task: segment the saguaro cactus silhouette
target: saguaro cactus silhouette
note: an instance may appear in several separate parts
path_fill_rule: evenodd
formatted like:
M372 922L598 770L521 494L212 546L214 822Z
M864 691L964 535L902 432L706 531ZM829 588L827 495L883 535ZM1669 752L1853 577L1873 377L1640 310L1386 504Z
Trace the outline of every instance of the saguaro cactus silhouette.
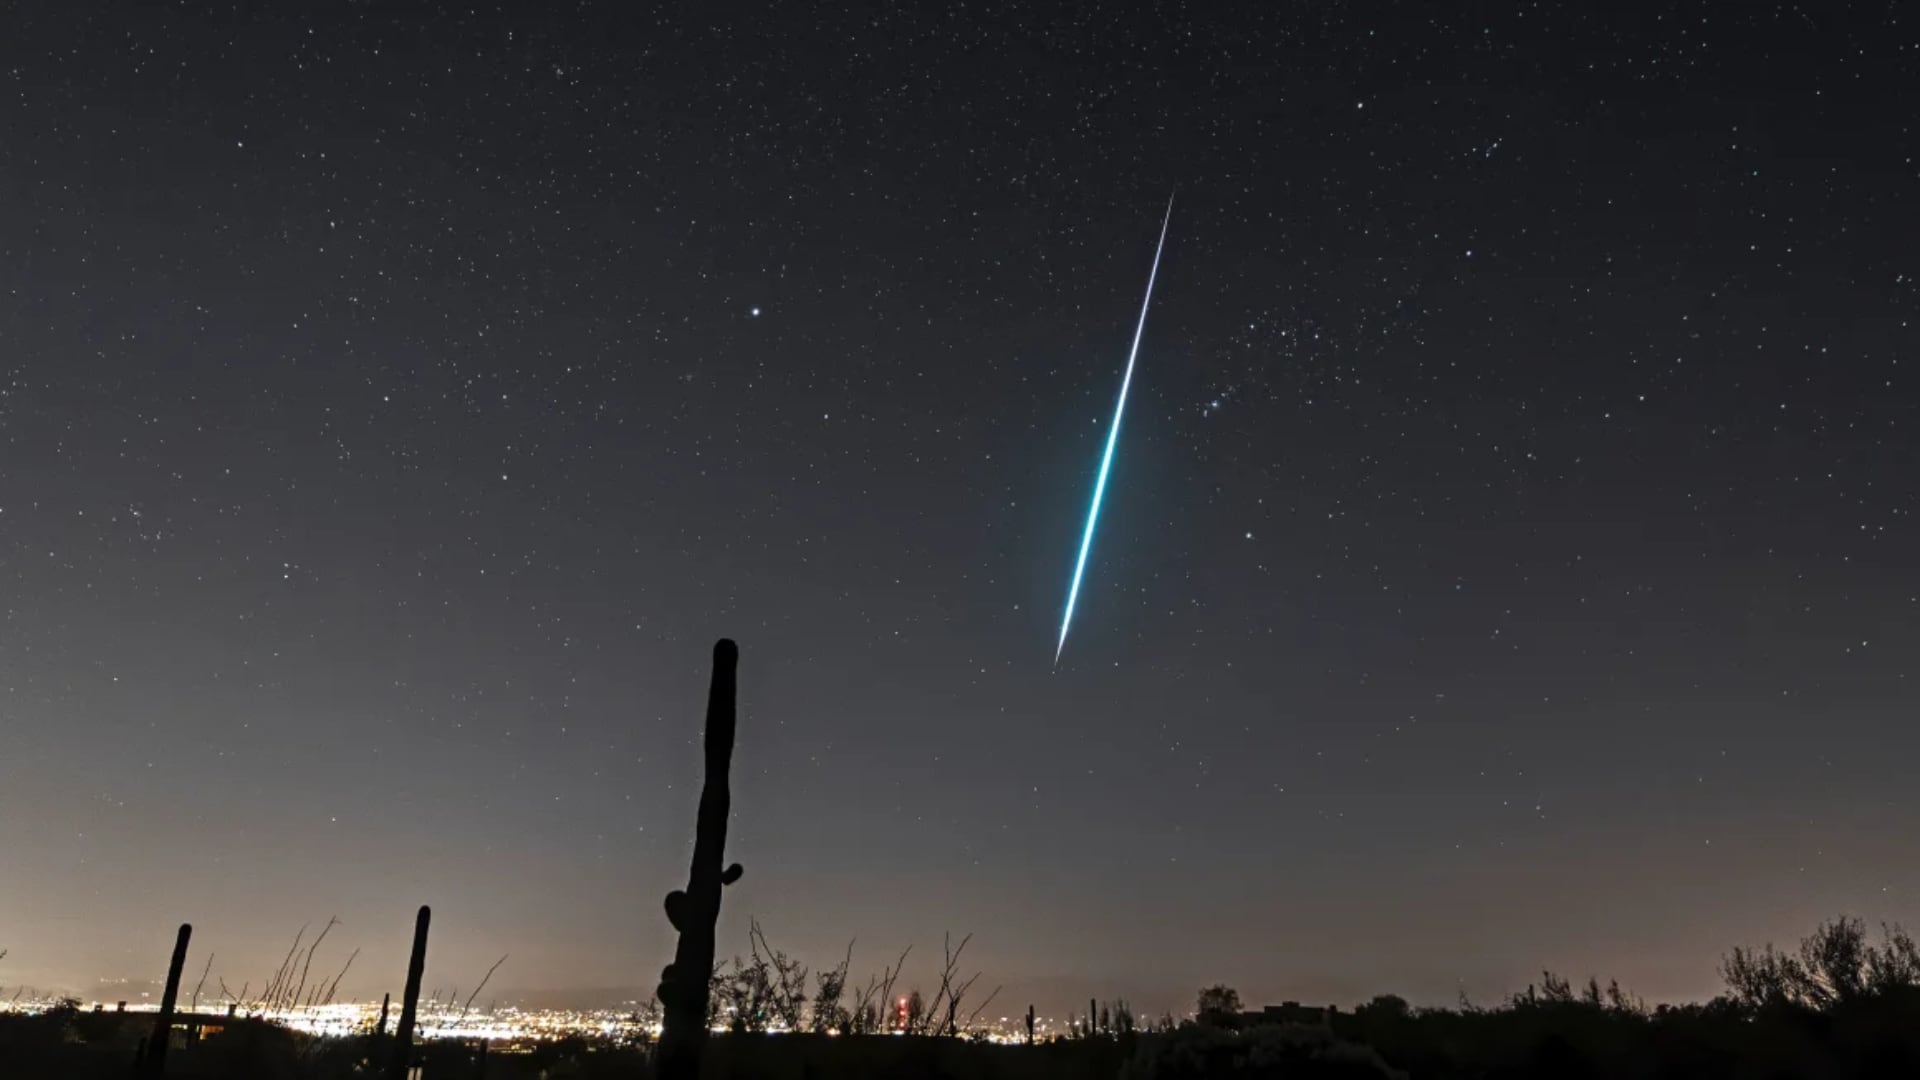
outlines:
M425 962L427 940L431 914L429 906L423 904L418 911L400 1017L395 1035L388 1073L388 1080L406 1080L412 1056L412 1041Z
M722 867L730 804L729 771L735 736L737 644L725 638L715 644L704 737L705 773L698 809L695 840L687 889L670 892L665 899L666 914L679 935L674 960L664 969L658 994L663 1006L663 1025L656 1062L658 1080L697 1080L705 1040L716 927L723 887L739 881L744 869L737 863Z
M190 924L183 923L179 927L160 1008L144 1059L144 1067L147 1074L155 1077L163 1075L180 984L192 929Z

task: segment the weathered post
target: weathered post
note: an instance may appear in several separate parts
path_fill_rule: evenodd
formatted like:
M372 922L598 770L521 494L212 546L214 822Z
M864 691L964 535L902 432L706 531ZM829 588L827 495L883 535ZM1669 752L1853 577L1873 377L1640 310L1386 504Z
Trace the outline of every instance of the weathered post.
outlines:
M705 776L698 806L695 840L687 888L670 892L665 899L666 915L678 934L674 961L664 969L658 994L663 1006L663 1027L658 1046L655 1075L660 1080L697 1080L707 1033L707 1017L715 944L715 932L723 887L739 881L744 869L737 863L723 867L727 822L730 810L729 766L735 738L737 645L727 638L715 644L704 737Z

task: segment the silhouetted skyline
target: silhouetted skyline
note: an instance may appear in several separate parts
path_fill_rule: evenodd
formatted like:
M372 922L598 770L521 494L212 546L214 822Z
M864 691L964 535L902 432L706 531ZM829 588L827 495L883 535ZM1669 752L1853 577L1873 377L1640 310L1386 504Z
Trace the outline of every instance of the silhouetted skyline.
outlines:
M673 947L660 896L686 882L709 643L729 635L743 648L729 853L749 869L721 912L720 952L745 951L747 919L810 964L833 964L856 937L855 974L959 932L1012 1011L1122 996L1155 1014L1225 981L1249 1002L1494 999L1550 968L1659 998L1710 995L1732 944L1790 940L1824 916L1920 921L1914 830L1916 392L1908 383L1919 304L1911 27L1884 6L1615 5L1600 14L1379 3L1034 9L672 6L434 14L411 6L233 12L25 3L7 49L0 272L0 982L90 989L99 978L158 978L179 922L232 985L270 973L299 924L339 915L338 951L364 950L342 993L397 991L414 908L435 908L428 985L471 985L502 953L501 993L653 986ZM1167 192L1180 192L1071 642L1053 669L1062 599Z

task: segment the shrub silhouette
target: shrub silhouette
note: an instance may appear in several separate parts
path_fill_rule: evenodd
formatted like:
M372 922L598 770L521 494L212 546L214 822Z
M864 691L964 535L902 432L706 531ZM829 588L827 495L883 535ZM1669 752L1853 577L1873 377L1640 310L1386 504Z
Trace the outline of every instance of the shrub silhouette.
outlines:
M1750 1009L1793 1007L1810 1010L1826 1010L1874 996L1886 996L1920 989L1920 950L1911 936L1898 926L1883 926L1883 944L1870 944L1860 919L1844 917L1820 924L1814 934L1802 940L1796 955L1775 950L1771 943L1758 950L1735 948L1723 961L1722 972L1733 1000Z
M1405 1075L1391 1068L1370 1048L1338 1040L1328 1030L1294 1025L1258 1025L1239 1031L1196 1023L1140 1042L1137 1056L1122 1069L1123 1080L1210 1080L1217 1077L1235 1080L1385 1080Z

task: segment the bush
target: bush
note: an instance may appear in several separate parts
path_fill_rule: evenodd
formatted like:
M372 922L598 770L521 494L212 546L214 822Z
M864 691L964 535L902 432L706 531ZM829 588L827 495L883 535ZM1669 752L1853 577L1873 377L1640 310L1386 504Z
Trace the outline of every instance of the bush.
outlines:
M1196 1024L1142 1039L1135 1057L1122 1072L1123 1080L1211 1080L1216 1077L1232 1077L1238 1080L1385 1080L1401 1076L1368 1047L1341 1041L1324 1029L1290 1025L1260 1025L1237 1031Z

